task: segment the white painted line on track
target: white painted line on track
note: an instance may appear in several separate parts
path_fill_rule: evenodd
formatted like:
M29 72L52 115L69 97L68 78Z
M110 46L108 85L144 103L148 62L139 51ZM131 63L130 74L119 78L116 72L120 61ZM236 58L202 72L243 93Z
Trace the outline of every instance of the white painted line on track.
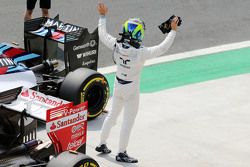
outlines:
M218 46L201 49L190 51L175 54L167 55L163 56L148 60L147 62L146 60L145 66L147 66L161 63L173 61L183 59L200 56L210 54L222 52L232 50L243 48L250 47L250 41L242 41L244 42L239 42L235 43L220 45ZM110 66L97 69L100 73L105 74L112 73L116 71L116 65L112 65L114 66Z

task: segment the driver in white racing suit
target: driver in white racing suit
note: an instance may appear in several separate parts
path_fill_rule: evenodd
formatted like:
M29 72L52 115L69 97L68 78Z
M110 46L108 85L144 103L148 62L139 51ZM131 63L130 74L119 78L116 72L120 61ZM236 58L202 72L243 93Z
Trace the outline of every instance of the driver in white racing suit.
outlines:
M129 139L130 134L138 111L139 101L140 79L140 75L145 62L148 59L159 56L167 52L170 47L175 39L178 21L178 17L175 17L171 23L171 31L164 40L163 42L158 45L151 47L147 47L141 46L141 41L144 35L145 26L142 20L138 18L133 18L126 21L123 26L123 31L121 39L117 39L107 33L106 28L106 20L105 16L108 9L103 3L99 3L98 10L101 16L100 16L98 28L99 32L99 37L102 42L110 49L114 50L113 56L117 66L116 78L115 78L113 99L112 104L112 108L105 120L101 131L100 140L100 144L96 147L96 151L107 154L112 151L108 149L106 141L110 133L111 128L115 125L117 119L123 108L124 110L123 120L120 135L119 149L116 158L117 161L132 163L137 163L138 160L129 156L126 151Z

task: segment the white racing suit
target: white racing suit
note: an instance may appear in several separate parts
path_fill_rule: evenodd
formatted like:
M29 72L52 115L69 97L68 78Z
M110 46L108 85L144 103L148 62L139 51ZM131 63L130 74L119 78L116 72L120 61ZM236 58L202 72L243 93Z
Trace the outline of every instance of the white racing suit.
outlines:
M139 49L129 46L124 48L122 43L118 43L116 38L107 33L106 28L106 18L102 15L99 20L98 30L100 39L106 46L114 51L114 61L116 62L117 68L116 76L114 86L114 91L113 95L112 108L105 120L101 131L100 144L105 144L110 132L111 128L115 125L117 118L121 112L124 107L124 112L122 125L120 135L119 150L117 151L122 152L126 151L129 139L130 134L138 111L139 102L140 80L140 74L142 70L144 64L147 59L151 58L156 57L165 53L173 43L176 33L173 29L167 36L163 42L158 45L151 47L145 47L141 46Z

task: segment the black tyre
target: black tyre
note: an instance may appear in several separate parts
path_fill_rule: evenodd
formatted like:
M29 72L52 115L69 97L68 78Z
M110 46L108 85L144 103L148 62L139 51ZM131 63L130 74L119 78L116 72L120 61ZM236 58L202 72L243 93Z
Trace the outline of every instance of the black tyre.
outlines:
M80 153L75 153L67 151L60 153L57 157L53 158L47 165L47 167L99 167L99 165L95 160L84 154Z
M91 119L95 118L100 115L106 106L107 103L109 98L109 86L107 81L105 77L101 74L96 71L89 69L83 68L79 68L74 71L69 73L65 78L61 85L59 92L59 97L66 100L74 102L75 105L85 101L88 101L88 118Z

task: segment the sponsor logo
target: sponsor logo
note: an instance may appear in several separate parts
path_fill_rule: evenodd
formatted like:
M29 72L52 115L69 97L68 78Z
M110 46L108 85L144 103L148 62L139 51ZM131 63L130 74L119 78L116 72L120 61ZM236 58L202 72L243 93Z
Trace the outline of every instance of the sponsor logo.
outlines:
M58 28L56 29L64 32L69 32L76 31L80 29L81 28L70 24L65 24L62 22L51 19L47 19L46 23L43 25L46 27L56 26Z
M77 55L77 59L83 58L82 57L82 53L78 54Z
M63 116L65 112L68 112L66 110L68 109L58 109L60 110L55 110L51 112L49 116L50 116L50 120L53 119L60 117L62 117Z
M72 133L71 139L73 139L81 137L85 134L85 131L84 130L77 133L73 134Z
M88 60L90 61L84 62L83 61L82 66L90 66L88 65L93 64L97 61L93 60Z
M47 110L47 118L46 129L49 137L50 137L56 148L57 153L59 153L66 150L77 150L82 144L86 143L87 118L87 103L82 103L78 105L74 106L72 102L71 102L58 107ZM53 119L50 118L53 117Z
M67 149L68 150L72 150L70 149L80 147L83 142L83 138L82 138L78 140L76 140L74 141L69 143Z
M77 59L83 58L89 56L94 55L98 52L95 50L90 50L92 51L88 51L84 53L77 54Z
M87 119L87 114L83 113L77 113L79 114L75 114L71 116L65 117L63 119L59 119L52 122L51 123L50 127L49 125L49 130L51 131L55 131L66 128L70 126L75 125L71 128L71 132L74 133L82 129L84 129L84 123L83 123L76 125L74 124L80 123L78 122L86 121Z
M128 59L123 59L121 56L120 59L122 63L120 63L120 67L121 66L125 68L130 69L132 67L128 66L128 62L130 62L130 60Z
M26 90L21 92L21 96L26 98L30 98L29 99L38 101L42 103L44 103L48 105L56 107L62 105L63 103L63 101L61 100L57 100L53 98L53 99L50 97L42 94L38 92L33 91L29 91L28 89Z
M83 107L76 108L72 108L68 110L65 111L67 112L64 112L64 116L66 116L78 113L79 112L84 111L86 108L86 106L81 106Z
M75 51L89 47L93 47L97 45L95 44L97 44L95 40L90 40L90 42L88 42L82 45L77 46L73 46L73 50Z
M12 59L8 58L0 58L0 67L13 66L15 66L16 65Z
M85 118L85 114L81 115L82 114L77 114L75 117L66 119L67 120L60 120L56 121L56 125L57 127L55 128L61 128L66 127L70 125L74 124L80 121L86 120Z
M22 96L25 97L29 97L29 93L27 89L26 91L22 92L21 93Z
M129 59L126 59L126 60L121 57L120 56L120 60L122 60L123 64L125 64L126 66L127 62L131 62L130 61Z
M66 108L59 108L61 109L51 111L49 115L50 120L60 117L64 117L72 115L78 113L78 112L86 110L87 108L86 106L82 106L82 107L74 109L69 109L69 110Z
M50 128L50 130L52 130L56 129L56 127L55 123L53 123Z
M132 68L130 66L126 66L126 65L120 63L120 67L121 66L125 68L128 69Z
M73 132L71 133L75 133L80 130L84 129L84 122L75 126L73 126L71 131Z
M93 167L97 167L97 165L95 163L91 162L84 162L84 164L81 164L80 167L89 167L87 166Z

